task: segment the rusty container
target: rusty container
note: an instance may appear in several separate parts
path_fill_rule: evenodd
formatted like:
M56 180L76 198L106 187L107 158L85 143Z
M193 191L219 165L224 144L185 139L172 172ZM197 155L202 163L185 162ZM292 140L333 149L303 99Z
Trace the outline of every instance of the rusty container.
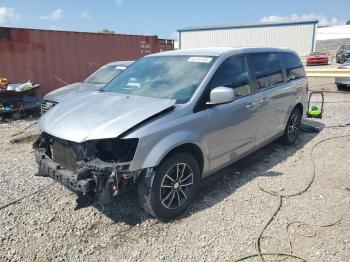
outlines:
M0 77L8 78L11 83L31 81L40 84L42 95L47 93L64 85L58 78L68 83L72 83L81 81L101 66L112 61L135 60L148 54L174 49L174 44L172 40L159 39L155 36L91 33L47 30L27 29L0 27Z
M174 50L174 40L170 39L158 39L158 51L161 52Z

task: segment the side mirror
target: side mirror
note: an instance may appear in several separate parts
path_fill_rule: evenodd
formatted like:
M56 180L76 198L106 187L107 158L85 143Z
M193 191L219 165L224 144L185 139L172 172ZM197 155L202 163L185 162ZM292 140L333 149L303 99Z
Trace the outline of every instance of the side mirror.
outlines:
M213 89L210 93L210 101L205 104L209 105L214 105L227 103L232 102L235 98L235 94L234 89L222 86L221 87L217 87Z

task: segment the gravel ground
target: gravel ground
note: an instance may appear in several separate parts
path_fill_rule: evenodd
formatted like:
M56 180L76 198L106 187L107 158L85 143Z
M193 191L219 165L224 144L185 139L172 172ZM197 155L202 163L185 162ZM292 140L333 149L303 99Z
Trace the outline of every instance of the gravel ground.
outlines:
M311 178L313 168L310 155L310 151L317 142L330 137L342 135L350 135L350 128L325 129L319 134L302 134L295 146L285 147L272 143L242 161L220 172L202 185L200 193L194 204L184 216L169 223L162 223L148 216L146 212L140 209L135 192L130 192L122 196L110 206L97 209L93 207L75 210L75 196L62 186L47 178L33 177L37 169L32 152L31 145L39 131L37 127L33 127L14 144L9 142L9 137L12 132L29 124L34 120L25 120L0 125L0 207L15 200L23 200L0 210L0 261L202 261L231 261L235 258L253 253L255 240L264 225L271 216L278 205L278 199L261 191L258 186L284 193L291 193L302 189ZM300 220L319 225L329 224L342 218L341 223L328 227L316 227L316 236L310 238L298 235L295 227L289 228L294 252L310 261L350 261L350 159L350 137L323 142L315 149L316 177L310 189L302 195L283 200L282 208L266 231L266 235L276 236L286 240L285 228L288 222ZM324 118L319 121L307 121L315 125L336 125L350 122L349 112L350 104L341 101L350 101L350 94L326 93L326 101L335 103L326 103ZM310 89L335 90L332 79L310 79ZM276 251L286 251L277 240L263 239L262 244L263 250ZM311 228L303 228L310 233ZM259 261L255 257L249 261ZM290 258L283 261L295 261Z

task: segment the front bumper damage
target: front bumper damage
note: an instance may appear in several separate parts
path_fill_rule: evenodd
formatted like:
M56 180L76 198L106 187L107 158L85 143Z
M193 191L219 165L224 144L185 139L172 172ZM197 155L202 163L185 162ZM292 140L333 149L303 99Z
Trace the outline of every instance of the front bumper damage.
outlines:
M40 139L33 145L35 157L38 165L38 171L37 176L49 177L58 182L77 194L78 198L77 201L78 207L87 206L96 202L101 203L106 203L123 191L127 189L128 186L137 182L138 177L143 170L130 172L128 162L109 162L103 161L97 157L92 157L87 161L78 161L76 170L70 170L61 164L57 163L50 155L48 149L44 147L40 147Z
M56 163L48 156L40 150L36 150L34 153L37 161L39 170L37 176L48 176L72 190L78 192L84 193L85 194L92 193L96 192L96 186L92 178L84 178L84 174L88 171L87 170L81 171L77 173L64 169L61 165ZM91 172L98 173L92 169ZM100 175L104 175L101 172Z

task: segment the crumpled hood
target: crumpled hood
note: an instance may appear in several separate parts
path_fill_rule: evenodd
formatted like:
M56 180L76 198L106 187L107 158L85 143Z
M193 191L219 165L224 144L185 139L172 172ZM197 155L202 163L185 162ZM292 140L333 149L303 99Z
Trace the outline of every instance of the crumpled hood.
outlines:
M39 126L45 132L56 137L63 139L80 143L89 140L111 138L117 137L126 131L143 121L175 105L176 100L127 95L110 92L89 92L85 93L74 94L54 107L42 116L39 120Z
M96 91L100 89L106 85L104 84L97 84L81 82L80 83L76 83L65 86L57 89L45 95L43 99L46 100L56 102L60 102L67 97L67 96L77 92L94 91Z

